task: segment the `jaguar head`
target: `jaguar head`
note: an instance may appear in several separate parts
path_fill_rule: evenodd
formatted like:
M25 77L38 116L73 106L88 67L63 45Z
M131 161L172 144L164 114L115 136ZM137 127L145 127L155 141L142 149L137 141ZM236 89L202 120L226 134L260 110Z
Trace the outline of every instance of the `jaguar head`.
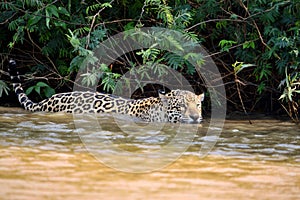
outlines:
M168 119L168 121L173 122L194 123L200 123L202 120L202 102L204 99L204 93L197 95L192 92L184 90L173 90L167 94L159 93L159 97L163 104L164 110L164 112L166 112Z

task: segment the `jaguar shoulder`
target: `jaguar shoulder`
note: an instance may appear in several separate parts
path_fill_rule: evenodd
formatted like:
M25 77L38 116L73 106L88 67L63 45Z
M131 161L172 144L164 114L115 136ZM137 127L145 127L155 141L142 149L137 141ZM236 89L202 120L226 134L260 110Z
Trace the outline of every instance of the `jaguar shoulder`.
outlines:
M152 97L135 100L97 92L82 92L78 91L65 93L56 94L49 98L37 103L31 101L25 93L22 87L18 72L16 68L16 62L13 60L9 60L9 70L14 89L20 103L25 109L34 112L40 111L53 112L82 113L118 113L133 116L149 122L173 122L171 123L183 122L187 123L194 122L199 123L202 119L202 102L204 98L204 94L197 95L192 92L184 90L171 90L168 94L159 93L159 97Z

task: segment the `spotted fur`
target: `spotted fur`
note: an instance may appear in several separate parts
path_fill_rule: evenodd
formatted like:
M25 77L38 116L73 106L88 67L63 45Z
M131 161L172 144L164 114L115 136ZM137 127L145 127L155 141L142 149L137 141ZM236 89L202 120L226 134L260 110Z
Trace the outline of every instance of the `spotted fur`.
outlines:
M19 74L16 68L16 62L13 60L9 60L9 70L13 84L14 90L21 105L27 110L34 112L42 111L49 112L85 113L116 113L128 115L136 117L148 122L170 122L175 123L180 122L184 122L188 123L193 122L198 122L202 121L201 104L204 98L204 94L198 95L186 90L173 90L166 94L160 93L158 97L153 97L135 100L131 99L127 99L109 94L88 91L84 92L79 91L56 94L49 98L37 103L32 102L25 93L21 85Z

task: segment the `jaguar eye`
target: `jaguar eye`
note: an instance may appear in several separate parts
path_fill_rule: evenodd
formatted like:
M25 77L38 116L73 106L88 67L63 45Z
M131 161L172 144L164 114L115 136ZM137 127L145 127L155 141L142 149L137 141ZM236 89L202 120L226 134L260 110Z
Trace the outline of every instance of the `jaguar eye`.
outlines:
M182 106L184 106L184 102L182 100L178 100L177 103L177 105Z
M185 110L187 107L187 105L183 103L178 105L181 106L179 107L183 110Z

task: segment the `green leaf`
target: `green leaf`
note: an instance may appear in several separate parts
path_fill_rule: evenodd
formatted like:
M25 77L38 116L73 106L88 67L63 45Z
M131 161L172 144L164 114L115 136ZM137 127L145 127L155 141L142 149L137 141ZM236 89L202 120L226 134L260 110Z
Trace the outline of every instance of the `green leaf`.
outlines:
M216 28L219 29L226 28L227 24L227 21L220 21L216 23Z
M292 98L293 95L291 87L288 87L287 90L287 94L289 101L293 102L291 101L293 101Z
M261 82L258 86L257 91L259 94L262 94L265 89L266 85L265 86L265 82Z
M240 71L241 71L243 64L243 62L238 62L237 60L233 65L232 63L232 67L234 68L235 75L236 74Z
M127 23L124 27L125 32L126 31L131 30L135 28L135 23L134 22L131 22Z
M10 90L6 83L4 81L0 80L0 98L3 94L4 91L6 95L8 95L8 91Z
M108 76L104 78L101 85L103 85L103 89L106 91L113 91L115 87L115 83L114 79L113 79L109 76Z
M104 3L102 3L101 7L105 7L112 8L112 5L108 2Z
M34 90L39 94L41 94L40 89L41 91L41 87L34 87Z
M238 43L232 40L227 40L223 39L225 40L221 40L218 45L219 46L220 46L222 51L229 52L230 47L234 46L232 45Z
M166 38L168 42L169 40L170 47L173 48L175 49L173 50L177 49L181 51L185 51L184 50L180 41L179 41L172 36L170 36L166 35L165 38L165 40Z
M70 16L70 13L63 7L58 7L58 12L67 16Z
M238 19L238 15L234 14L231 14L230 19Z
M50 28L50 15L48 10L46 8L46 25L49 30Z
M300 94L300 90L297 90L293 91Z
M244 43L243 44L243 49L247 49L250 48L255 49L255 43L252 41L248 41Z
M33 90L35 87L36 86L32 86L30 87L25 91L26 95L27 95L31 94Z
M53 16L53 15L58 18L59 18L59 15L57 11L58 10L56 6L54 5L50 5L48 6L47 6L45 10L46 14L46 25L49 30L50 28L50 21Z
M271 74L271 70L269 69L273 68L269 65L267 63L262 69L260 73L259 81L260 80L262 80L264 78L268 79Z
M52 5L47 6L46 9L46 11L47 9L50 15L50 16L54 16L53 15L58 18L59 18L58 10L56 6L52 4Z
M60 21L56 21L55 23L54 21L54 25L57 27L62 27L63 29L67 29L67 26L65 22Z
M74 51L77 51L80 46L80 44L81 44L79 39L78 39L76 34L74 34L69 28L68 32L69 30L69 34L66 34L67 37L69 41L74 48Z
M41 16L34 16L28 20L27 26L32 26L39 22L42 18Z
M234 67L234 71L236 75L237 74L244 69L247 68L252 67L257 65L253 64L245 64L242 62L238 62L236 61L232 66Z
M48 98L54 95L55 94L55 90L49 86L49 87L44 88L44 90L43 90L46 97Z
M98 3L96 4L91 5L86 8L86 14L89 15L91 10L92 12L98 10L102 8L102 4Z
M49 85L43 82L38 82L36 85L36 87L49 87Z
M54 93L55 95L55 90L52 88L47 84L43 82L39 82L34 86L32 86L27 89L25 93L28 95L34 91L40 95L46 95L44 96L49 97L53 95ZM42 92L44 93L41 93Z
M282 100L286 98L286 94L284 93L280 96L279 100Z

